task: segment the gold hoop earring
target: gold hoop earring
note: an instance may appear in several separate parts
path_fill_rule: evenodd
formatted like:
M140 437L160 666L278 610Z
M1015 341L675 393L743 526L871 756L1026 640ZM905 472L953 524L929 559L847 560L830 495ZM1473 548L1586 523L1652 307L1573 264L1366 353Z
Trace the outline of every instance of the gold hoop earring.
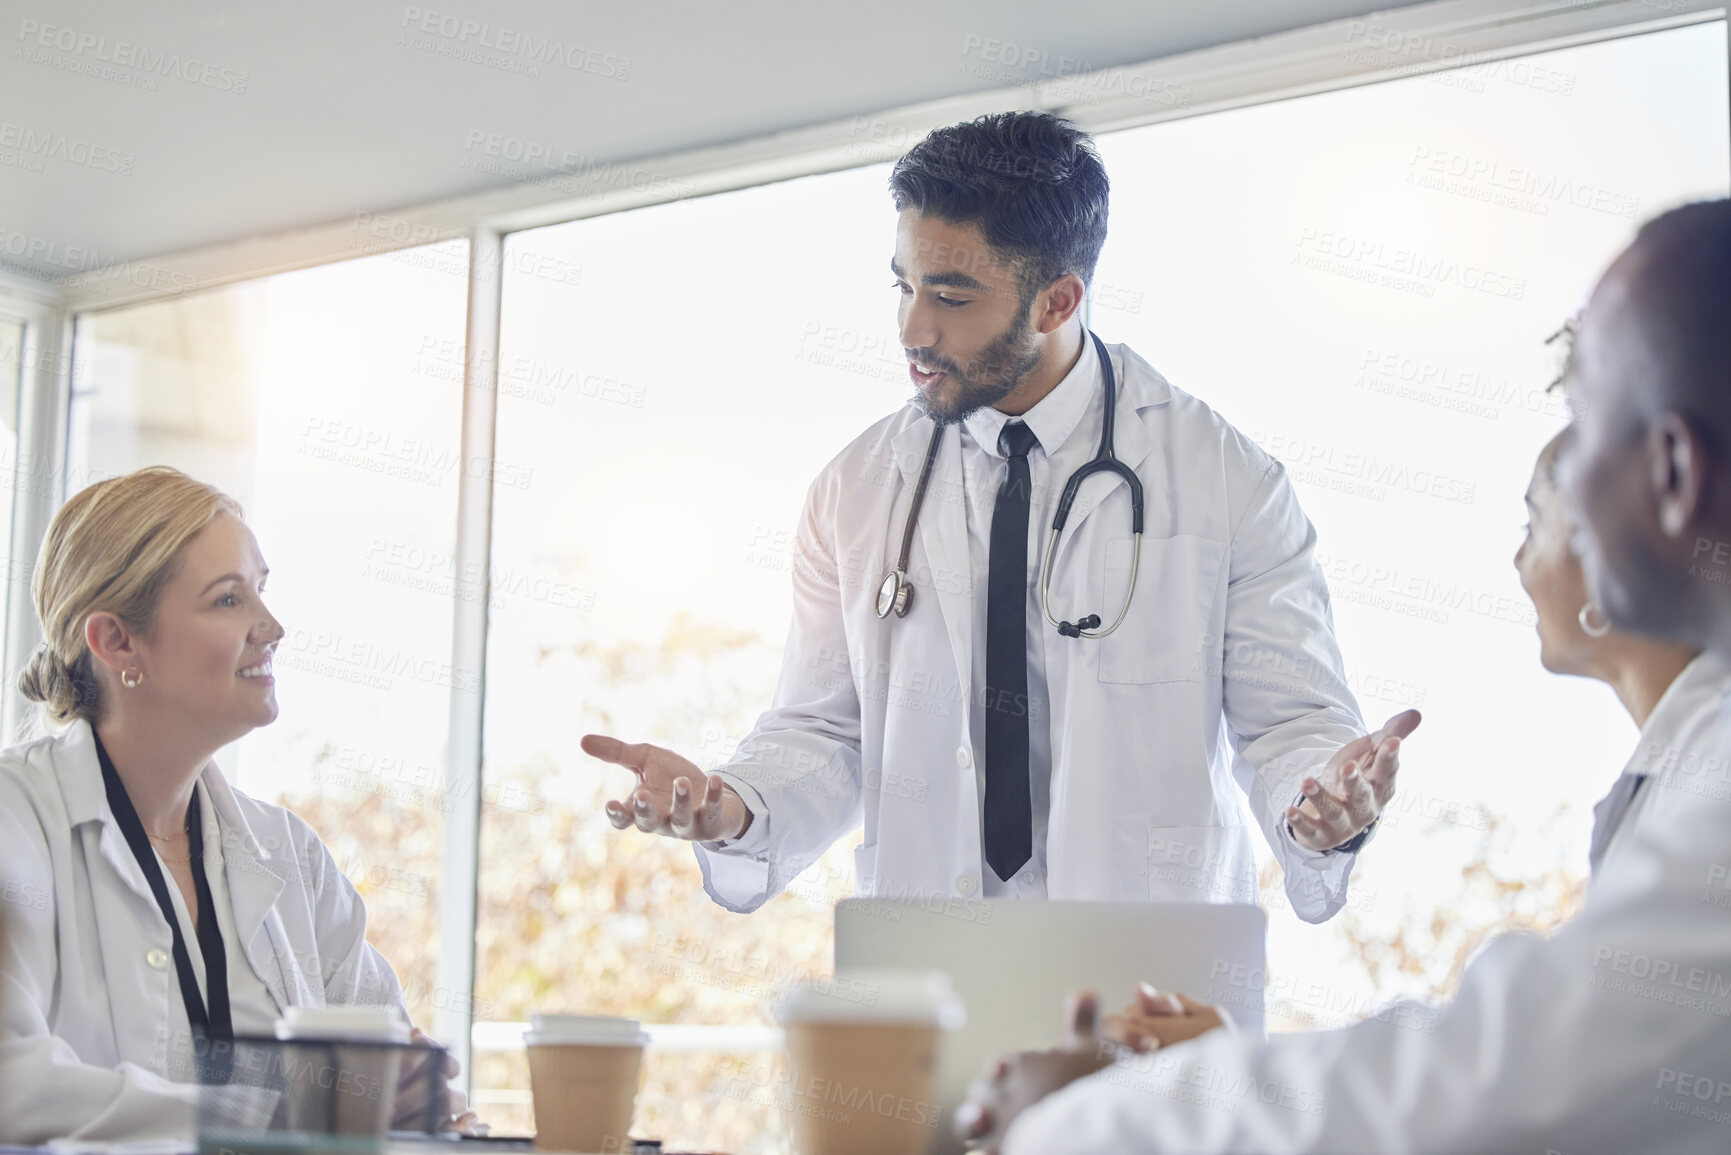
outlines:
M128 688L135 688L141 684L144 679L143 671L133 668L129 668L121 672L120 679L122 685Z
M1596 602L1590 600L1578 612L1577 619L1582 631L1591 637L1602 638L1610 632L1611 625ZM1598 622L1594 623L1593 616L1597 614Z

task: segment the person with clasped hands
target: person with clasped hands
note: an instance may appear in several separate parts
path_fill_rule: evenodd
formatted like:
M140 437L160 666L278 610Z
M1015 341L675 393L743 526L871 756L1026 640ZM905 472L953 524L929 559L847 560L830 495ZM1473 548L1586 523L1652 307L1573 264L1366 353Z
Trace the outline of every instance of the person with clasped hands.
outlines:
M1127 1010L1098 1023L1096 996L1082 991L1070 1003L1064 1046L1000 1059L977 1084L955 1123L965 1139L1005 1155L1395 1151L1441 1155L1550 1150L1582 1155L1687 1155L1728 1149L1722 1091L1731 1081L1731 737L1731 584L1710 558L1716 542L1731 541L1731 201L1690 204L1651 221L1602 277L1578 326L1564 378L1574 421L1541 456L1528 496L1531 524L1515 563L1537 610L1542 660L1549 670L1607 681L1641 729L1639 746L1595 815L1584 909L1548 939L1508 934L1489 944L1464 971L1457 996L1416 1029L1386 1013L1341 1031L1292 1033L1257 1044L1234 1034L1217 1008L1146 987Z
M1343 907L1356 857L1395 790L1401 746L1421 720L1408 709L1367 734L1335 641L1328 590L1314 556L1315 536L1282 466L1200 400L1171 384L1130 347L1097 339L1084 324L1083 300L1107 235L1108 175L1089 135L1045 112L1006 112L935 130L897 162L889 184L898 222L887 280L915 397L847 445L810 486L798 534L791 625L775 700L726 763L710 775L671 749L588 734L582 749L636 775L630 794L606 803L612 825L693 841L708 894L730 911L754 911L863 821L855 862L861 896L908 899L1254 901L1256 865L1240 792L1279 862L1295 914L1318 923ZM1079 482L1060 543L1051 524L1070 478ZM1121 472L1085 473L1107 440Z
M53 517L35 569L32 592L45 639L21 676L20 688L58 733L0 752L0 879L33 901L14 902L0 956L0 1143L191 1137L197 1065L235 1035L268 1035L286 1007L361 1003L407 1013L393 968L366 940L366 916L360 897L311 828L289 812L231 788L211 758L217 750L278 717L271 659L285 632L263 603L267 568L239 507L230 497L171 468L155 467L97 483L75 496ZM404 1064L406 1093L398 1098L399 1119L415 1113L443 1080L417 1078L424 1061ZM453 1126L471 1121L452 1092Z

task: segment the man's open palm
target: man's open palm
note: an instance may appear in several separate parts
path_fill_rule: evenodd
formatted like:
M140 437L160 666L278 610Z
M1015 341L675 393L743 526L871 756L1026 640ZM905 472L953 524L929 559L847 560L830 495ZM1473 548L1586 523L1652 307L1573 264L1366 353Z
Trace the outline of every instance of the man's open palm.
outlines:
M624 799L605 804L610 822L621 831L634 825L641 831L697 842L739 837L751 816L736 793L717 775L707 775L696 765L673 751L646 743L628 744L609 736L590 734L581 739L582 750L594 757L631 769L639 783Z
M1394 793L1401 741L1415 730L1422 718L1418 710L1406 710L1390 718L1381 729L1345 744L1333 756L1319 777L1306 778L1300 786L1305 797L1299 805L1287 809L1286 819L1297 842L1310 850L1328 850L1350 840L1378 817Z

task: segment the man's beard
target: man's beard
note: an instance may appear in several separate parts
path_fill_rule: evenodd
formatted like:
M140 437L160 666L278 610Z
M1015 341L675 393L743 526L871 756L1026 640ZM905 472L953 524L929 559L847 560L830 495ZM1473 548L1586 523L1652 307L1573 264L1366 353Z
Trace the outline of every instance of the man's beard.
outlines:
M947 375L937 391L918 390L911 400L940 426L958 422L978 410L996 403L1014 391L1039 363L1039 351L1031 339L1031 326L1028 309L1024 308L1016 321L969 362L965 372L951 361L917 349L907 350L909 357L927 368L941 370ZM945 385L954 389L953 398L946 403L937 396Z

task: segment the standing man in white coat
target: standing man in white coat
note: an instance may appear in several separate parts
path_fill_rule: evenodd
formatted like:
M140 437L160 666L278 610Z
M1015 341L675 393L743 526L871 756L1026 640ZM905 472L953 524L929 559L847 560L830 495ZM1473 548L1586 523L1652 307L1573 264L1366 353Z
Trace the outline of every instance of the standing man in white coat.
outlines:
M1241 788L1285 872L1287 895L1300 918L1320 922L1342 907L1355 854L1393 792L1400 742L1419 722L1411 710L1366 736L1335 642L1327 588L1312 555L1315 537L1281 465L1197 399L1174 387L1126 346L1107 346L1085 329L1080 310L1106 234L1108 180L1089 136L1047 113L1007 113L935 131L897 163L890 185L900 216L891 268L915 398L844 448L811 485L799 530L793 619L776 699L727 763L710 776L671 750L590 734L583 749L636 772L638 787L607 808L613 824L695 841L708 893L730 911L756 910L863 818L865 838L856 853L859 894L931 902L987 897L1252 902L1257 894L1253 851L1234 793Z

